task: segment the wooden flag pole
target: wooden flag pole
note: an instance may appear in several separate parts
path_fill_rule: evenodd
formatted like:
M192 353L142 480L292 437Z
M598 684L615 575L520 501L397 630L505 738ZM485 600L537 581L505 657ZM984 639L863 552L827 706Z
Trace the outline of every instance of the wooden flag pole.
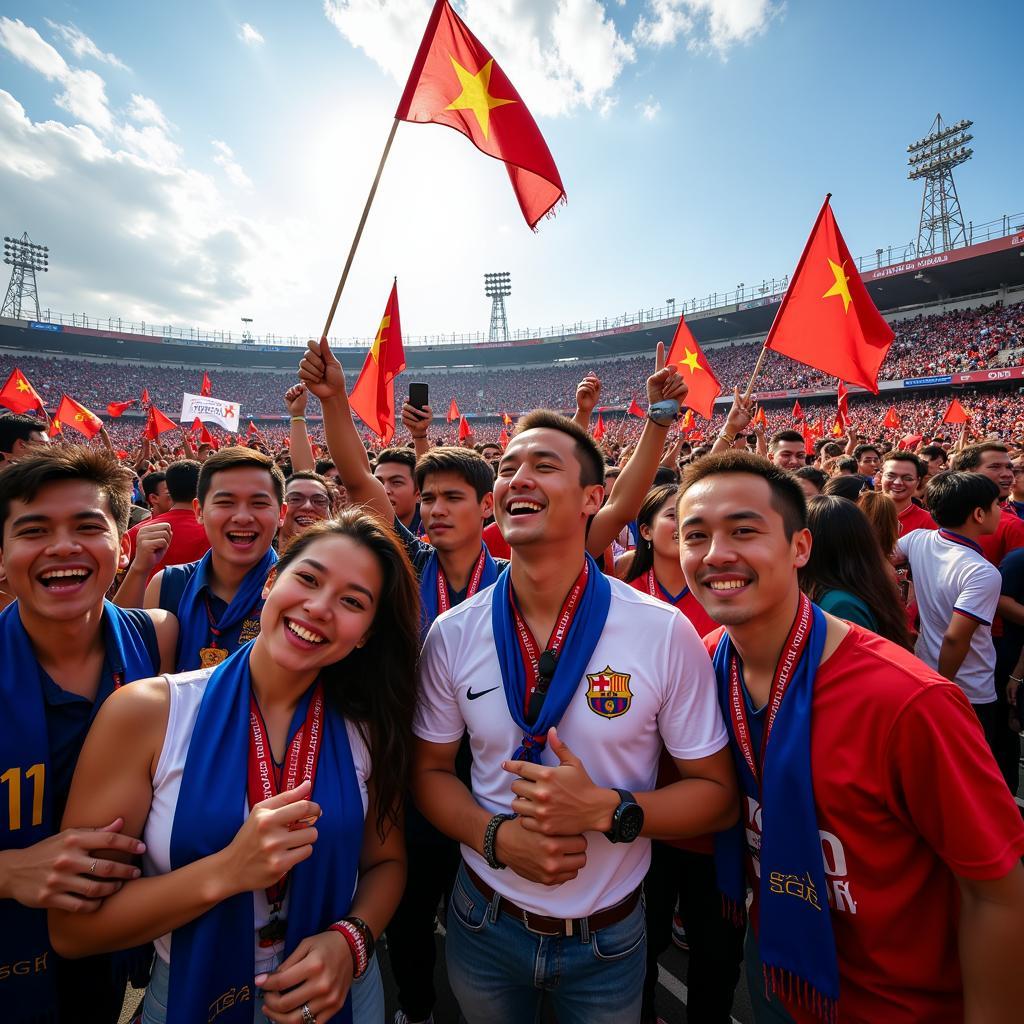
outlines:
M762 368L768 349L763 345L743 396L744 400L749 399L752 393L754 384Z
M321 337L327 338L330 329L358 247L368 216L373 201L400 122L396 117L393 122L375 177L372 184L347 257L326 321Z

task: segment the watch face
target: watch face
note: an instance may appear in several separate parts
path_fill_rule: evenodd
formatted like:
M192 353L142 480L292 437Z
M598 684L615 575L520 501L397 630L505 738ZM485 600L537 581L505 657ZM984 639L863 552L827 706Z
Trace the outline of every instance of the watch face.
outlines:
M620 842L631 842L638 837L643 826L644 818L643 809L637 804L629 804L621 809L618 824L617 831Z

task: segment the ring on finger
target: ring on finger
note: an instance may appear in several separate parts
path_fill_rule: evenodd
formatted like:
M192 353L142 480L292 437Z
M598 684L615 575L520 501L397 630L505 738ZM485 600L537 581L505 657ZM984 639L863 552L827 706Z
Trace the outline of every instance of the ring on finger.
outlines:
M302 1018L303 1024L316 1024L316 1018L309 1008L309 1003L304 1003L301 1008Z
M96 868L98 863L98 859L94 859L94 860L90 866L88 872L89 875L95 874Z

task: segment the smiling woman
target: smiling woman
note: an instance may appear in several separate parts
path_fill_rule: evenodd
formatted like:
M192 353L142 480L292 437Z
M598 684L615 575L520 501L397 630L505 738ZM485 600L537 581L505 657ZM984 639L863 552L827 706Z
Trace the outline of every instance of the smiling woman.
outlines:
M97 718L82 758L65 817L85 823L115 804L125 814L128 832L144 837L143 876L90 915L55 914L50 921L57 946L69 957L156 940L157 955L142 1017L145 1024L191 1023L230 993L241 1009L225 1021L303 1019L383 1019L383 996L372 946L397 905L405 877L404 846L396 829L408 768L418 627L417 591L408 562L391 532L366 513L347 510L338 520L309 527L285 552L265 587L259 635L214 669L145 681Z

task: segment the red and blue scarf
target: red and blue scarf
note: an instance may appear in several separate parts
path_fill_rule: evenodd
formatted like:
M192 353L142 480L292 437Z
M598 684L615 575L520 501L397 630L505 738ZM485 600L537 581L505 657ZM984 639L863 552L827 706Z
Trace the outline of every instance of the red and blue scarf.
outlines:
M436 618L452 606L449 584L440 563L436 549L434 549L425 565L420 578L421 620L421 644L427 632ZM478 592L492 585L499 578L496 564L485 545L481 544L481 552L471 572L466 594L467 599Z

